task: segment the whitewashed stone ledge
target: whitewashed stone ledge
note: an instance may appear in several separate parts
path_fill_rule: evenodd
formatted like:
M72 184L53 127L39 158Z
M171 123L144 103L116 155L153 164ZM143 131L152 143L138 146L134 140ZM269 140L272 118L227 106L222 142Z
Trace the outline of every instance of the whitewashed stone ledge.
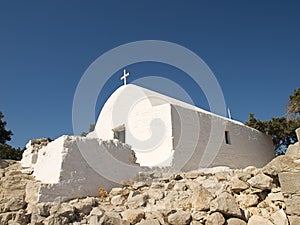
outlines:
M98 188L103 188L108 191L113 187L118 186L121 180L127 180L135 176L134 172L138 173L140 167L135 162L135 155L128 145L119 142L115 140L104 141L99 139L64 135L53 141L43 148L39 149L36 161L36 163L30 165L33 169L33 175L35 180L27 189L27 195L31 202L58 202L65 201L69 199L78 198L89 196L99 196ZM116 165L111 165L112 168L105 177L98 173L89 165L80 151L89 151L93 157L93 152L97 153L93 159L92 165L102 165L107 167L107 155L110 154L116 159L124 164L134 166L132 170L117 170L121 168ZM108 178L115 173L119 179L118 182ZM23 164L27 166L29 164Z
M38 152L41 148L47 146L47 145L50 141L50 139L48 138L41 138L34 140L30 140L26 145L26 149L23 153L22 157L21 164L23 168L22 172L31 174L33 172L34 164L37 162Z

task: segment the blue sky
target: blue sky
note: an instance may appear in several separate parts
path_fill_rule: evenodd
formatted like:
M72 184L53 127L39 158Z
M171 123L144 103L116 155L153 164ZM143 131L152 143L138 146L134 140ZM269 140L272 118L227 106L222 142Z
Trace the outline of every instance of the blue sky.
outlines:
M73 97L79 80L91 63L104 53L120 45L130 42L142 40L162 40L176 43L189 49L202 58L214 73L222 89L227 104L230 108L234 118L243 122L248 119L249 112L253 112L258 118L265 120L283 115L289 96L295 89L300 87L300 3L295 1L92 1L0 1L0 110L4 113L8 126L14 134L11 144L16 147L23 147L29 139L44 137L55 138L63 134L72 134L72 109ZM155 63L142 63L126 66L132 75L128 79L129 83L143 76L154 75L165 76L185 88L198 106L208 109L207 102L200 89L181 72L172 67ZM123 71L117 71L108 82L98 98L95 118L108 96L122 83L118 80Z

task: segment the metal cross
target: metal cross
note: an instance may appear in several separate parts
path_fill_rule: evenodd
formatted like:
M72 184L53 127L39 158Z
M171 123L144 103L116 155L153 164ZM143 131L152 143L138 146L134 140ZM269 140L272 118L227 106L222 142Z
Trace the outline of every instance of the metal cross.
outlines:
M127 84L126 79L130 74L128 71L127 73L125 68L124 70L123 73L123 77L122 75L121 80L124 80L124 85L126 85Z

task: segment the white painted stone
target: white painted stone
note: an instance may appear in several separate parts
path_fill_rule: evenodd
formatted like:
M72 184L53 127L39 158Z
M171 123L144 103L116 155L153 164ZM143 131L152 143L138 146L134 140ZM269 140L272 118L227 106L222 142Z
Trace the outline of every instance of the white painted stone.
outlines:
M140 168L134 161L134 154L129 146L116 141L104 141L99 139L71 136L64 135L48 144L47 146L42 148L38 153L38 159L34 167L33 175L37 181L40 181L41 185L34 201L41 202L63 201L69 199L90 196L98 196L98 189L103 188L108 191L113 187L118 186L122 179L126 180L135 176ZM110 163L108 155L115 157L122 167L122 163L133 166L131 169L122 169L116 165ZM88 164L81 151L86 151L90 153L94 161ZM101 173L96 172L98 167Z
M41 148L45 146L49 143L49 139L47 138L39 138L41 139L34 140L30 140L26 145L26 149L23 153L22 156L21 163L23 170L21 171L28 173L34 172L33 171L34 165L36 164L38 156L38 152Z
M120 87L112 94L103 107L96 124L95 131L89 134L88 137L96 137L106 139L113 139L115 130L121 127L125 130L125 143L129 144L136 153L137 158L137 162L144 166L171 166L187 171L192 170L196 170L201 167L226 166L233 168L240 168L252 165L258 167L262 167L274 157L273 145L270 137L237 121L216 115L202 109L175 99L141 87L129 84ZM228 131L230 143L226 144L224 138L225 135L224 130ZM213 127L218 127L213 131L217 133L209 134ZM206 150L208 143L213 144ZM218 136L218 140L213 139ZM211 142L208 141L212 138Z
M26 149L23 153L22 157L21 162L22 167L28 169L33 169L33 166L36 162L37 156L37 152L34 152L33 147L31 144L31 139L26 145Z

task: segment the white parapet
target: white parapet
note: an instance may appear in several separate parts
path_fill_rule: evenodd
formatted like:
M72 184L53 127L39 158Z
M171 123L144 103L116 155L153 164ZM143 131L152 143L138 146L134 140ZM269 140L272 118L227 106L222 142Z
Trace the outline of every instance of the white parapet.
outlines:
M41 148L46 146L50 141L50 139L48 138L41 138L34 140L30 140L26 145L26 149L23 153L22 157L21 164L23 168L23 172L30 173L34 172L33 171L34 166L37 161L38 156L38 152Z
M103 188L108 191L113 187L119 185L121 180L127 180L135 176L141 168L135 162L135 155L128 145L119 142L115 140L110 140L104 141L99 139L64 135L53 141L39 150L36 162L33 166L33 175L38 183L37 193L33 194L37 197L31 201L38 202L43 202L64 201L69 199L90 196L98 196L98 192L99 188Z

